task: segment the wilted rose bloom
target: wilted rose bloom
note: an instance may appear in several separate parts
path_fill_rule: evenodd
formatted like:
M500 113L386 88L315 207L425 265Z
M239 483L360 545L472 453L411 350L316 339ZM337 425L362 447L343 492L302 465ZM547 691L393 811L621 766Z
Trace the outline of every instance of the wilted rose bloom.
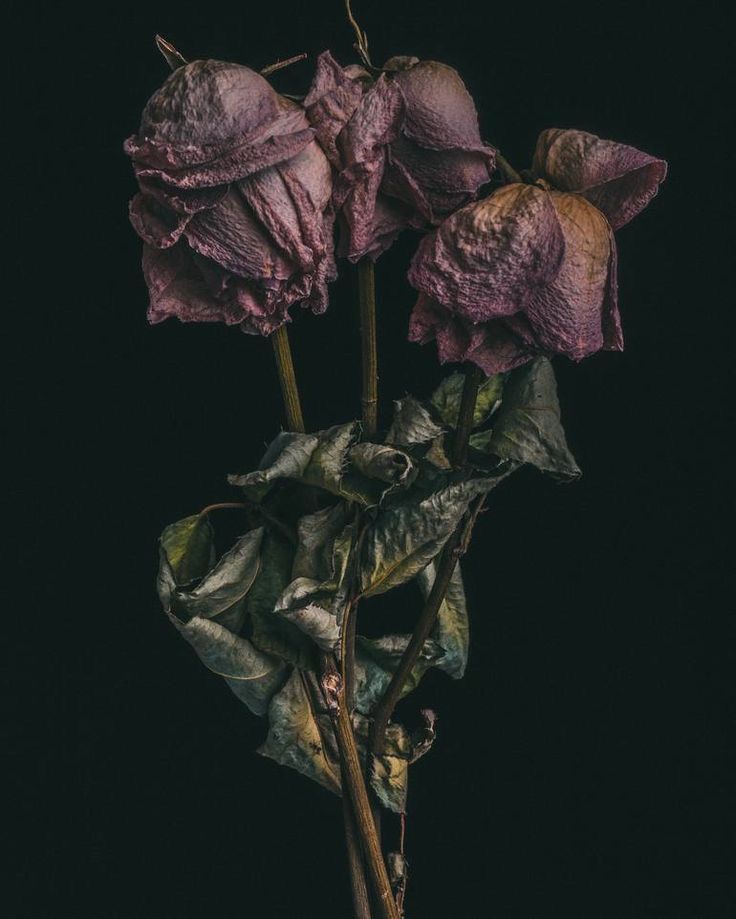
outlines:
M331 169L300 106L278 95L263 77L244 66L211 60L192 62L176 70L146 104L138 134L126 140L125 149L132 159L141 192L131 201L130 221L144 241L143 268L150 295L149 320L154 323L173 316L183 321L217 321L240 325L245 332L268 334L288 319L288 308L299 301L321 313L327 306L326 283L335 276L330 211Z
M313 84L305 101L306 112L321 144L336 171L332 201L342 224L341 253L354 262L366 255L374 259L388 248L402 229L437 224L456 209L474 199L479 188L490 179L495 163L495 151L481 141L475 105L458 73L446 64L407 57L391 58L375 82L361 66L342 68L327 51L319 57Z
M613 229L620 227L645 207L666 175L666 164L630 147L602 140L584 132L551 130L540 135L534 159L535 185L510 183L483 200L460 209L423 240L409 270L409 280L420 293L410 321L410 340L423 343L436 339L441 362L471 360L489 374L510 370L539 354L563 354L577 361L601 349L622 350L623 342L617 300L617 258Z

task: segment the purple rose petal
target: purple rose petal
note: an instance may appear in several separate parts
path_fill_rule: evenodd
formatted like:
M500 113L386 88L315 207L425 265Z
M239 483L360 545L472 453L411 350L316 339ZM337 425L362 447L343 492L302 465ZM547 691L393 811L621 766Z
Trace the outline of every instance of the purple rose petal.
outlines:
M546 180L559 190L578 193L597 207L607 218L615 231L627 223L642 210L656 194L667 173L667 163L630 146L599 138L583 131L556 129L548 129L539 135L533 162L533 171L536 176Z

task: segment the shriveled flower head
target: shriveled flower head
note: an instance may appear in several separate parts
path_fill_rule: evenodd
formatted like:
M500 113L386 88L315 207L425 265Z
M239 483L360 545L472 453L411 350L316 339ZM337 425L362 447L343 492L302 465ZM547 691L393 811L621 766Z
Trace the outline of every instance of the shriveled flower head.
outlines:
M648 204L666 174L666 164L634 149L575 131L545 131L539 138L534 163L535 184L509 183L488 197L459 210L423 240L409 270L409 280L420 293L411 318L409 339L421 343L436 339L441 362L472 360L488 374L509 370L540 354L563 354L577 361L601 349L622 350L623 342L617 300L617 258L613 229L623 225Z
M341 221L341 253L354 262L366 255L374 259L388 248L402 229L437 224L455 210L475 198L479 188L490 179L495 163L495 151L481 141L476 108L461 78L452 67L433 61L421 61L412 57L395 57L388 61L376 81L361 66L342 68L327 51L319 57L313 84L305 101L306 112L321 144L336 171L332 201Z
M210 60L192 62L175 70L145 105L138 134L126 140L125 150L132 159L140 190L130 204L130 220L144 242L143 268L150 295L149 320L154 323L173 316L183 321L217 321L240 325L245 332L268 334L288 319L288 307L299 301L321 313L327 306L326 283L335 276L330 213L331 169L300 106L278 95L261 75L241 65Z

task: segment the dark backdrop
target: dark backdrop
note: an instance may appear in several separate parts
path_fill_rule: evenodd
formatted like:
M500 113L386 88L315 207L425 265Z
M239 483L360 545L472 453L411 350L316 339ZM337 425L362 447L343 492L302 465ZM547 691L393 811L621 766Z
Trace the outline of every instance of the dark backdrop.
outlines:
M626 353L597 355L580 365L556 361L565 427L585 477L566 488L522 471L494 495L464 566L472 618L472 660L462 683L430 676L408 707L429 704L439 712L439 736L432 754L413 769L407 839L410 864L409 915L587 919L723 919L730 914L732 807L724 749L732 724L720 553L732 497L726 479L733 301L725 279L731 264L730 164L724 135L732 111L721 93L728 71L725 24L716 4L482 4L404 1L355 4L378 61L399 52L440 59L460 69L477 103L484 135L518 167L527 166L539 129L570 125L635 145L670 161L669 180L650 207L618 236ZM6 311L20 326L8 341L10 444L21 461L8 489L20 502L22 531L10 523L7 585L20 588L7 604L8 783L14 811L6 916L39 919L214 919L348 915L339 803L307 780L254 754L265 730L195 658L161 615L154 590L157 535L165 524L230 495L225 473L251 469L283 421L269 344L221 327L146 324L138 240L127 223L126 204L135 187L121 141L136 129L140 108L168 73L151 40L160 31L188 56L233 59L257 68L303 50L311 57L274 78L281 91L304 91L316 55L327 46L348 63L352 38L339 1L228 4L122 3L93 12L25 3L8 40L17 55L5 102L23 101L8 129L19 167L6 175L5 197L17 192L20 204L5 212L6 229L24 240L3 271L17 285ZM313 429L354 417L360 404L354 272L344 265L325 318L296 315L292 336L307 422ZM433 350L404 342L412 296L404 274L418 237L407 233L378 264L381 400L430 392L440 377Z

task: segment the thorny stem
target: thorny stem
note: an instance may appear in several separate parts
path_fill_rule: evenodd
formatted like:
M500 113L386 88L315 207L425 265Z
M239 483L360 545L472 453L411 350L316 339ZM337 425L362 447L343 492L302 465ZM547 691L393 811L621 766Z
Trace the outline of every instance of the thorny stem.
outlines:
M362 362L362 413L364 429L367 434L374 434L377 429L378 400L377 381L378 377L376 323L375 279L374 264L367 256L358 263L358 273Z
M304 433L305 429L300 400L296 380L286 325L281 325L271 336L284 403L288 431Z
M386 731L389 721L400 698L405 684L411 673L433 628L459 556L469 540L465 523L462 519L446 543L440 556L433 585L420 615L409 643L389 684L374 710L369 737L369 752L374 756L381 755L385 747ZM453 449L453 460L457 468L465 459L481 375L474 365L467 365L464 387Z

